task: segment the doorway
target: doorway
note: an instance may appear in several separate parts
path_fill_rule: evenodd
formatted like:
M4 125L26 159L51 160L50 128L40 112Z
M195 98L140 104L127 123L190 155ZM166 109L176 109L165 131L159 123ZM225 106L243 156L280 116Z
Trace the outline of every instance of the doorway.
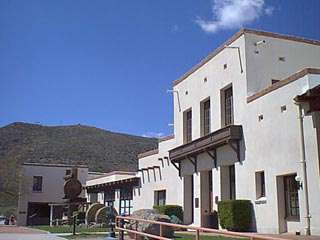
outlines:
M192 175L188 175L183 177L184 185L184 220L183 218L184 224L192 224L194 221L194 176Z
M277 187L278 215L279 229L279 233L283 233L288 232L288 223L293 222L299 222L300 220L299 198L298 194L299 186L298 182L295 180L296 174L289 174L291 175L277 176Z

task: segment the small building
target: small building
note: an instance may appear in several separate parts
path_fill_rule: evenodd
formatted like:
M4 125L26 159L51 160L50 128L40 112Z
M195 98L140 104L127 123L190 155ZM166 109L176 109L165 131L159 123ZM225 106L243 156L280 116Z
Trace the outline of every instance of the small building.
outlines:
M124 215L129 215L132 213L133 205L133 188L137 187L140 183L140 179L136 176L136 172L114 171L102 175L87 181L86 184L86 190L88 202L93 203L100 203L106 206L113 206L119 214Z
M21 226L30 225L49 225L53 219L61 219L64 211L65 202L64 198L64 177L69 174L73 168L77 168L78 179L81 183L84 186L88 177L88 167L81 165L50 164L32 163L24 163L21 167L20 185L19 192L18 209L17 224ZM79 197L85 197L85 191L83 191Z

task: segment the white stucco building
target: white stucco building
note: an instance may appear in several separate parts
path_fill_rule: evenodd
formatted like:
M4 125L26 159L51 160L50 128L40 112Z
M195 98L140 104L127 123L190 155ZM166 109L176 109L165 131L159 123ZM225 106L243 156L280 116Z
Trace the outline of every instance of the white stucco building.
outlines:
M84 187L88 176L88 167L80 165L52 164L28 163L21 164L21 172L19 193L18 208L17 224L22 226L29 225L50 225L50 219L61 219L64 211L65 199L63 199L65 195L64 190L65 176L71 173L72 169L77 168L77 178ZM85 197L85 191L83 191L79 197Z
M244 29L239 32L174 83L174 133L176 146L169 150L169 159L180 168L180 173L183 179L183 192L184 220L186 224L209 227L213 226L218 201L229 199L248 199L252 202L254 213L253 230L263 233L305 232L307 226L306 181L308 184L309 210L311 217L311 233L320 235L320 211L319 134L320 122L319 118L320 100L315 94L313 113L308 115L308 104L303 103L302 108L304 113L303 124L307 172L307 182L304 174L301 153L303 149L300 134L300 122L298 118L298 108L294 101L295 97L305 93L312 88L315 93L315 87L320 85L320 41L311 40L265 32Z
M133 200L133 210L144 209L152 209L154 205L178 205L182 206L183 202L183 189L182 178L178 176L178 171L169 159L169 150L176 146L176 141L173 135L159 140L158 149L153 150L139 155L138 158L139 171L137 175L140 179L140 185L134 189Z

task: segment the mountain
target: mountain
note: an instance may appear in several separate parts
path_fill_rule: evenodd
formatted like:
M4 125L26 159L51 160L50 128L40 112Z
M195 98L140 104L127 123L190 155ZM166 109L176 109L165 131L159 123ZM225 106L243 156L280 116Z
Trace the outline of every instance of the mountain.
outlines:
M17 184L19 165L24 162L49 163L84 164L88 166L90 171L100 171L107 172L116 170L133 171L137 170L137 154L157 147L157 139L112 132L97 128L83 125L59 126L45 126L34 124L16 122L0 128L0 170L0 193L6 191L14 195L17 190ZM0 206L3 201L4 197L0 195Z

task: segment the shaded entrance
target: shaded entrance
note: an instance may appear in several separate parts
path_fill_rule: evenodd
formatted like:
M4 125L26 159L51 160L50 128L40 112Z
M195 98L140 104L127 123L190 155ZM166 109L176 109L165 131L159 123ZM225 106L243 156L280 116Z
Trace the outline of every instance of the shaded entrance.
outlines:
M27 225L33 226L36 225L49 225L50 223L50 208L48 204L49 203L36 203L30 202L28 203L27 220Z

